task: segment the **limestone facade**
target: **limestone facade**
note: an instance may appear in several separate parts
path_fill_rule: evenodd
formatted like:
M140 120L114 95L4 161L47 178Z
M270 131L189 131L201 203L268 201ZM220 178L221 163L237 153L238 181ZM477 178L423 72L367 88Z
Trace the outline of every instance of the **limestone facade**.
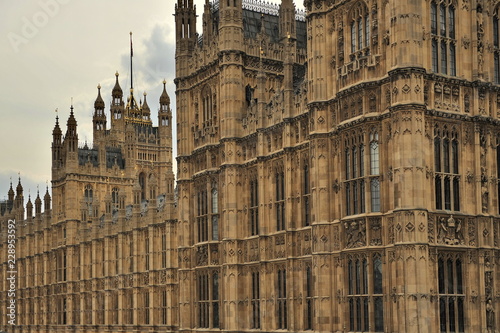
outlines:
M278 7L253 0L207 1L199 17L191 0L178 0L175 7L176 29L177 184L175 205L169 136L158 129L162 154L156 161L140 161L138 153L151 153L131 128L150 128L150 123L126 126L113 137L94 137L99 162L112 141L126 157L122 170L114 155L112 167L92 165L92 153L81 167L72 151L71 130L63 141L65 166L59 167L57 155L57 129L54 134L53 203L28 220L18 234L29 250L19 256L21 307L35 317L23 316L23 332L157 332L166 331L197 332L307 331L330 332L499 332L500 227L500 34L498 20L499 1L461 0L394 1L390 0L305 0L306 14L298 13L292 0L282 0ZM15 197L12 189L5 207L3 230L8 217L23 220L22 186ZM89 205L87 187L94 183L100 206ZM112 185L113 180L118 188L117 220L113 216ZM7 272L6 240L0 244L2 272ZM2 273L2 309L6 308L7 279ZM103 121L96 100L95 132ZM165 206L160 208L154 197L165 193ZM196 34L196 18L202 18L203 32ZM137 110L132 122L148 122ZM72 164L81 171L65 172ZM0 328L10 329L2 317Z

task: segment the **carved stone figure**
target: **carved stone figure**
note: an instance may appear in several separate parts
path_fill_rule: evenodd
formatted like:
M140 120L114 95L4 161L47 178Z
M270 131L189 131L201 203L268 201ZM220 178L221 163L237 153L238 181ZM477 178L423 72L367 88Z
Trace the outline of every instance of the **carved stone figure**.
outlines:
M495 316L495 312L492 303L491 299L489 300L488 301L486 307L486 318L487 328L489 333L491 332L492 333L494 332Z
M344 226L346 230L346 247L349 248L364 246L366 245L366 227L364 221L353 221L349 222L344 222Z
M449 245L453 245L464 244L464 238L462 228L462 221L458 219L456 221L453 217L453 215L451 215L446 221L444 217L440 217L440 227L438 237L438 242L443 243Z

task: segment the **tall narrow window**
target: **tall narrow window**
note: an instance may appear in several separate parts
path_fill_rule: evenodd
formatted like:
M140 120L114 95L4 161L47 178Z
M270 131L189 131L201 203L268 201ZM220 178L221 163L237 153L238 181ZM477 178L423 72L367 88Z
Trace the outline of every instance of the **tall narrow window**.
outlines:
M498 208L498 212L500 215L500 183L498 180L500 180L500 143L499 145L500 138L497 138L496 157L497 178L497 196Z
M358 28L357 26L358 32L358 45L359 49L361 49L365 46L363 46L364 39L363 28L364 26L362 18L357 21Z
M440 35L444 37L446 37L446 8L444 4L441 4L440 7Z
M150 269L150 265L149 242L149 238L146 238L144 243L145 263L145 269L148 271Z
M454 7L450 6L448 8L448 20L449 32L448 36L451 38L455 38L455 11Z
M365 41L365 46L366 48L370 47L370 22L369 15L366 15L365 18L365 35L364 33Z
M218 191L216 187L212 187L212 194L211 198L212 204L212 213L211 217L212 231L212 240L218 240L219 238L219 223L218 198Z
M162 230L161 241L161 245L162 249L161 258L162 268L166 268L167 266L167 257L166 253L167 247L167 243L166 239L165 230Z
M367 7L363 3L359 2L352 10L350 16L352 21L350 26L351 38L351 53L354 53L358 51L362 51L360 55L368 55L370 51L370 25L369 12Z
M258 182L257 177L255 174L251 179L249 184L250 190L250 206L249 210L250 230L250 234L253 236L259 234L259 211L258 204L259 206L258 189Z
M356 35L357 37L356 28L357 26L355 21L354 20L351 24L351 53L353 53L357 50Z
M310 213L310 182L309 167L306 163L303 168L303 189L302 193L303 203L303 210L304 224L305 226L309 226L311 222Z
M368 292L367 267L367 259L360 259L358 258L354 260L349 258L348 262L348 274L349 278L348 283L349 320L350 326L350 331L356 331L360 332L367 331L370 325L369 318L368 298L369 298Z
M144 200L146 200L146 177L144 173L140 173L139 178L139 183L141 190L141 201Z
M198 291L198 327L203 328L209 328L209 316L210 308L209 310L210 305L209 298L209 275L206 273L202 273L198 275L197 287Z
M210 273L205 271L203 272L199 272L197 276L197 292L198 300L197 304L198 308L198 328L220 328L220 315L219 308L220 310L219 297L220 289L219 282L219 276L217 272Z
M167 323L167 291L165 290L163 290L161 296L162 294L161 310L162 308L161 317L161 323L164 325L168 324Z
M460 185L459 162L459 147L457 135L455 131L450 132L445 126L443 130L436 127L434 141L434 158L435 178L434 180L436 209L453 210L460 211Z
M351 207L352 203L351 196L351 190L350 183L346 183L345 186L346 200L346 215L351 215Z
M430 4L430 22L432 57L432 71L436 73L448 74L453 76L457 76L456 61L456 27L455 29L456 21L455 8L453 3L440 3L436 0L432 0Z
M285 180L283 171L278 171L275 176L275 188L276 198L275 205L276 215L277 227L277 231L285 230L286 226L285 213L285 186L284 182Z
M446 44L443 40L441 43L441 73L443 74L447 74L448 65L447 64L447 49Z
M286 329L288 320L287 319L288 314L287 307L286 281L286 269L280 269L277 273L277 329Z
M376 132L370 134L370 161L371 165L370 174L373 175L378 175L379 173L379 152L378 133Z
M493 33L494 47L498 48L500 46L499 39L500 41L499 34L499 25L498 12L494 14L493 21Z
M434 72L438 72L439 68L438 63L438 44L437 40L433 39L432 42L432 71Z
M500 58L499 53L495 53L494 56L494 79L496 84L499 84L500 82Z
M344 186L345 188L345 197L346 215L365 213L365 184L366 180L365 167L365 147L363 143L364 139L364 135L357 135L345 140L345 152L344 157L345 175L346 177Z
M463 292L463 284L462 259L453 255L444 254L439 256L438 263L438 282L439 304L439 312L440 332L450 332L459 333L464 332L465 327L464 314L464 302L465 296Z
M212 327L217 328L221 327L220 326L220 322L219 317L220 317L219 310L219 277L217 272L214 272L212 276Z
M435 2L432 2L431 5L431 33L433 34L437 34L437 6Z
M251 303L252 309L251 324L251 328L256 329L261 328L260 317L260 274L257 270L256 272L252 272L251 279L252 277L252 294Z
M456 76L456 51L455 46L454 44L450 44L450 52L449 56L450 60L450 75L455 76Z
M82 220L86 221L90 221L94 216L93 205L94 198L93 193L93 189L91 185L86 185L84 191L84 208L82 212ZM64 202L64 199L60 201Z
M306 317L305 328L307 330L312 330L313 328L313 280L311 268L310 266L306 266L306 288L305 292L306 298L306 308L305 319Z
M112 191L112 207L113 211L118 208L118 188L113 188Z
M500 84L500 47L499 14L499 7L497 7L494 13L493 18L493 39L494 67L494 83L499 84Z
M207 191L204 189L199 189L197 193L197 222L198 242L208 241L208 214Z

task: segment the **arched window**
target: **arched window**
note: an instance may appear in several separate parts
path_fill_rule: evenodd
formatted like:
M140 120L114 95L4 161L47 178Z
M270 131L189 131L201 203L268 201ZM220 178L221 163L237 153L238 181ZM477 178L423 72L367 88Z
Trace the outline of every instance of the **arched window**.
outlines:
M373 175L378 175L379 173L379 152L378 133L373 131L370 135L370 174Z
M284 171L279 168L275 174L275 192L276 196L275 205L276 217L277 227L277 231L285 230L286 226L285 215L285 184Z
M211 90L209 86L205 86L205 87L202 91L201 99L202 101L202 122L201 127L205 127L210 126L212 125L213 115L213 101L212 94Z
M255 172L251 178L249 182L250 198L249 220L250 224L250 235L254 236L259 234L259 210L258 206L259 206L258 183L258 178Z
M212 214L211 218L212 226L212 240L218 240L219 238L219 227L218 223L219 219L218 204L219 206L218 199L218 190L216 185L213 185L211 193Z
M311 267L307 265L306 270L306 278L305 295L306 299L305 328L307 330L312 330L313 328L313 281Z
M139 183L141 190L141 201L144 200L146 200L146 177L144 173L140 173L139 176Z
M493 19L493 41L494 63L494 81L496 84L500 84L500 44L499 17L499 8L498 6L494 12Z
M346 215L365 213L365 165L365 155L364 136L353 136L345 140L345 153L344 157L346 181L345 185L346 203Z
M87 218L89 219L93 217L93 202L94 198L93 193L93 189L91 185L86 185L84 191L84 202L86 206L86 210Z
M378 309L376 309L375 305L367 300L373 296L376 304L383 305L383 295L375 295L376 284L381 283L382 273L381 265L376 264L378 259L380 263L380 254L373 255L372 267L373 279L369 279L368 262L369 258L357 258L348 260L347 269L347 275L348 277L347 286L349 309L349 323L350 331L364 332L369 330L369 327L375 324L375 332L383 332L383 317L376 317L384 314ZM381 310L384 307L380 306Z
M310 176L309 167L307 163L304 163L303 170L303 190L302 194L303 204L303 210L304 226L309 226L311 223L311 215L310 210L311 212L310 201Z
M118 205L118 188L113 188L112 191L112 204L115 205L113 206Z
M351 11L350 17L351 23L350 22L351 38L351 54L359 51L364 51L362 55L368 55L370 51L370 21L369 12L367 7L363 1L359 1L353 8Z
M434 145L435 197L435 208L441 210L449 210L460 211L460 196L459 154L458 136L455 130L449 131L445 125L443 129L436 126L434 136Z
M457 42L455 38L455 8L452 2L433 0L430 4L430 20L431 42L432 71L438 73L447 75L456 76L456 46Z
M463 287L462 261L460 257L446 254L447 255L440 255L438 262L438 282L439 304L439 310L440 332L464 332L465 327L464 316L464 305L465 297Z

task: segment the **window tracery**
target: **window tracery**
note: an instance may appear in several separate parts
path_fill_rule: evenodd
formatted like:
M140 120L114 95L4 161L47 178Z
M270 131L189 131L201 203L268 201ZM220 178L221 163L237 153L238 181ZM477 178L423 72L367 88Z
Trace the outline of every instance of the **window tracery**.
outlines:
M350 50L352 59L354 58L356 53L360 53L362 55L370 55L370 17L368 8L363 1L359 1L359 2L355 4L351 10L349 26L350 26L350 44L351 46Z
M442 128L436 126L434 133L434 144L435 198L435 203L436 209L443 210L447 210L460 211L460 185L459 162L459 156L458 133L454 128L450 130L446 125Z
M455 34L456 19L454 2L450 0L433 0L430 5L431 44L432 64L432 72L455 76L456 76L456 48L457 42Z

